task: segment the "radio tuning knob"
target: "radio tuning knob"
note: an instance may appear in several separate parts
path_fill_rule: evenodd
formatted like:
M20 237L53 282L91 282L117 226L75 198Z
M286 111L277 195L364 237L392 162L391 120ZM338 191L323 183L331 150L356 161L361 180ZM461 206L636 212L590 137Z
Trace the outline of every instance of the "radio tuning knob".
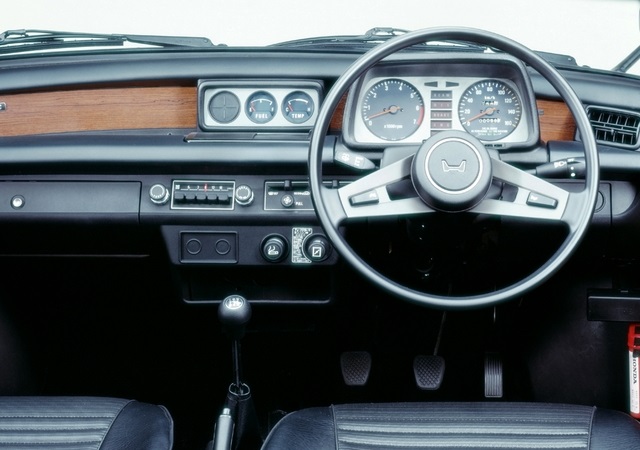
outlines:
M249 206L253 202L254 198L254 194L252 189L247 185L241 185L236 188L235 193L235 199L238 204L242 206Z
M170 195L169 191L164 185L160 184L155 184L150 188L149 193L150 200L157 205L163 205L167 203L169 199Z

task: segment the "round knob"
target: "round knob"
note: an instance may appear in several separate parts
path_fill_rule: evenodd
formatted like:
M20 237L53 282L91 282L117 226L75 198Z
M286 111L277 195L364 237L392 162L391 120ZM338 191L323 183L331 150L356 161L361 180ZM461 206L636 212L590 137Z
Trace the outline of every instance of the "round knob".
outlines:
M289 208L293 206L295 202L293 195L289 194L285 194L287 195L282 196L281 201L282 206L286 208Z
M331 245L327 238L318 234L308 235L303 244L303 250L307 258L313 262L321 262L327 259L331 253L332 249Z
M272 262L277 262L281 261L286 257L288 249L287 242L285 238L279 235L272 235L265 238L262 243L261 248L261 252L263 256L267 261Z
M167 203L169 199L170 195L169 191L164 185L160 184L155 184L150 188L149 192L150 200L155 204L159 205L163 205Z
M254 194L252 189L247 185L241 185L236 188L235 193L235 199L238 204L242 206L247 206L253 203L254 198Z
M221 323L231 338L235 340L241 339L244 334L245 327L251 317L251 307L249 302L243 297L239 295L232 295L225 298L221 303L218 309L218 316Z

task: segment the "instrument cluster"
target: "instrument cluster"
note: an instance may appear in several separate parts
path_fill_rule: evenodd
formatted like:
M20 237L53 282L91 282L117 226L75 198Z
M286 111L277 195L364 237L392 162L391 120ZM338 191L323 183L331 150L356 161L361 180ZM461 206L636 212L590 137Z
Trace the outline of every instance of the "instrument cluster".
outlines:
M539 139L534 96L526 71L515 63L506 63L502 57L496 64L490 64L483 59L481 63L436 64L428 63L377 67L370 70L351 91L345 117L345 141L353 146L386 147L397 145L418 144L437 133L448 130L466 131L487 145L498 149L530 145Z
M315 122L322 91L322 83L313 81L235 81L209 80L200 82L198 87L199 117L199 127L206 131L244 129L310 129Z

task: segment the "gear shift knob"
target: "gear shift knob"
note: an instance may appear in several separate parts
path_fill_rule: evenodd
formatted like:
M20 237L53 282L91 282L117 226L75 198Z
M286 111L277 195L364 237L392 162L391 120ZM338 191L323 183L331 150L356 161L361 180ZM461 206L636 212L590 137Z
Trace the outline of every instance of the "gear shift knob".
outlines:
M225 298L221 303L218 310L218 316L221 323L232 340L239 340L244 336L245 328L251 317L251 307L249 302L244 297L237 295L232 295Z

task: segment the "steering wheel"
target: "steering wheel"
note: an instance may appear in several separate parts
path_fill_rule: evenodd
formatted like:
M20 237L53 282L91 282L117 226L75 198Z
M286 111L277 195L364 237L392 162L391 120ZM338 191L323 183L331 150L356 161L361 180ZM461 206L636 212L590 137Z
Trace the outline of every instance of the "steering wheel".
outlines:
M434 28L415 31L393 38L375 47L356 60L335 83L322 104L311 139L309 153L309 178L312 196L319 220L327 236L340 255L365 278L384 290L400 298L426 306L444 309L465 309L490 306L518 297L546 281L569 259L585 235L592 218L597 196L599 179L597 146L584 108L569 84L556 69L528 48L512 40L490 32L466 28ZM570 192L490 156L482 143L470 134L458 131L442 132L424 141L417 153L365 176L339 189L328 188L322 184L322 156L325 138L334 112L342 97L354 82L369 69L384 58L406 47L430 41L447 40L476 42L512 55L535 69L555 88L572 112L584 146L586 171L584 188L579 192ZM566 238L552 256L530 275L496 291L470 296L445 296L428 294L397 283L374 269L355 252L338 230L339 226L351 219L360 217L403 216L434 213L444 214L469 212L522 218L543 219L562 223L569 229ZM493 179L515 186L519 192L513 201L484 198ZM411 180L417 196L403 199L390 199L386 186L407 178ZM552 203L545 208L530 205L531 194ZM372 201L362 204L353 200L368 195ZM460 160L469 161L462 168Z

